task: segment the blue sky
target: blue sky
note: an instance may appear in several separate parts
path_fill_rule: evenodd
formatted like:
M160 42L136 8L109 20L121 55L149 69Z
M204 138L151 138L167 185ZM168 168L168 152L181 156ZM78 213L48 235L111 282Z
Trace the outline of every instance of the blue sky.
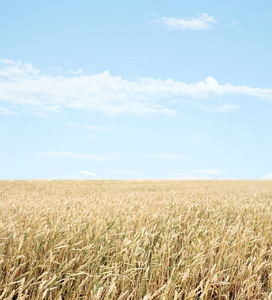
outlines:
M0 179L272 179L272 90L271 81L272 59L272 1L238 0L216 1L186 0L182 1L142 0L120 1L54 0L5 0L0 3Z

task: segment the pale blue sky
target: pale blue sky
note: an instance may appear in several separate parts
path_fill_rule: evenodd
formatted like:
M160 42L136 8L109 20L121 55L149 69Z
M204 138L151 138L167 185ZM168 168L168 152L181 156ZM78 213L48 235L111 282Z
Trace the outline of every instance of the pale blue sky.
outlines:
M261 179L272 179L272 85L272 38L272 2L263 0L191 1L134 0L128 1L46 0L1 0L0 8L0 179Z

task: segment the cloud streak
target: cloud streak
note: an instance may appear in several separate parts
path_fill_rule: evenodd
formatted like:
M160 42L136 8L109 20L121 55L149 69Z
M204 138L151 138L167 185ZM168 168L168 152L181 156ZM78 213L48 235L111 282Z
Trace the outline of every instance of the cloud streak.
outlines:
M67 76L52 76L41 74L40 70L36 69L30 64L17 63L7 60L2 60L0 63L0 100L2 107L2 111L8 112L9 107L3 107L3 103L10 106L29 111L50 113L59 112L66 109L81 110L88 112L100 112L106 114L132 114L136 115L157 114L162 114L170 116L174 116L180 113L179 101L184 98L189 99L187 106L192 102L192 107L194 107L196 101L200 103L204 99L212 99L216 101L224 96L233 95L242 95L264 100L272 101L272 89L258 88L250 87L245 85L241 86L235 86L228 83L220 84L214 78L209 77L202 81L194 83L186 83L170 79L165 80L149 78L142 78L130 80L122 78L121 76L113 76L107 71L100 74L93 75ZM236 107L220 101L222 108L217 107L216 111L225 111Z
M264 180L272 180L272 172L266 175L259 179Z
M0 108L0 115L12 115L16 114L16 113L7 108L1 107Z
M88 171L81 170L83 171L80 171L81 174L88 177L98 178L100 177L96 174Z
M198 17L185 18L167 17L163 17L154 21L157 23L165 24L167 28L178 30L191 30L195 31L208 30L212 28L212 26L216 24L216 21L214 16L210 16L206 13L202 13L197 16Z

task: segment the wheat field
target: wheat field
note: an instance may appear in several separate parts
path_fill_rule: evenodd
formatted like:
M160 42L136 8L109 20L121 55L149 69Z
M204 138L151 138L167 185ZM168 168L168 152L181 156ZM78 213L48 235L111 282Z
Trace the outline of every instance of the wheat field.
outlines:
M272 181L138 181L0 181L0 299L142 299L146 300L157 299L272 299Z

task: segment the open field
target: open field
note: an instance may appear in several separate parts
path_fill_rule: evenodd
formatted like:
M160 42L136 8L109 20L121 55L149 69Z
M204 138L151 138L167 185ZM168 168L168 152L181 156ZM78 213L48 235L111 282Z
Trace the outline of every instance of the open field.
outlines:
M272 181L0 181L0 299L164 299L272 299Z

